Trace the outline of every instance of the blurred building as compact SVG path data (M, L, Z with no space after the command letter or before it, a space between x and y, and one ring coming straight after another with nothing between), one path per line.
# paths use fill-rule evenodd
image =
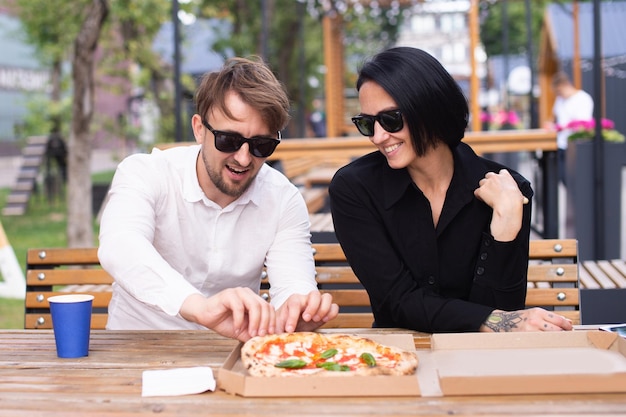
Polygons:
M397 46L409 46L423 49L438 59L457 81L468 97L470 97L470 78L472 70L471 64L469 16L470 0L450 0L448 1L433 1L414 5L411 10L411 15L405 22L399 33ZM478 77L482 80L486 75L486 56L481 46L476 53Z
M40 64L34 48L25 42L20 23L18 19L0 10L0 41L2 45L2 52L0 56L0 151L6 154L17 151L14 145L15 130L19 127L28 111L27 104L30 98L47 93L49 89L49 71Z
M600 93L604 98L605 117L614 121L617 130L626 134L626 119L623 114L626 103L626 24L626 1L604 1L600 3L601 21L601 54L603 58L602 91L598 92L594 91L593 67L594 45L593 3L578 2L578 28L574 24L574 16L572 4L549 4L546 10L542 32L541 47L539 58L539 77L541 86L540 107L540 114L542 121L550 120L552 107L555 97L551 87L551 76L559 70L567 72L573 80L576 53L575 46L575 36L579 41L579 64L582 83L580 87L596 98Z

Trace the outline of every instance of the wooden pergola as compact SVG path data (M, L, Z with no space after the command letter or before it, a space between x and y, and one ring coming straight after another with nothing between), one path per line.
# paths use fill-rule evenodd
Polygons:
M344 118L344 81L343 77L345 68L343 41L343 18L339 13L332 11L325 14L323 18L323 33L324 59L326 70L325 94L326 98L327 136L332 137L344 136L350 132L351 127L346 125ZM471 0L469 13L470 45L470 55L471 65L470 86L471 90L470 111L471 115L478 115L480 111L478 100L479 82L476 69L477 64L474 52L479 44L478 5L478 0ZM480 117L471 117L472 123L471 127L473 131L480 131ZM378 2L383 7L389 5L390 0L383 0ZM412 0L404 0L399 3L405 5L414 4Z

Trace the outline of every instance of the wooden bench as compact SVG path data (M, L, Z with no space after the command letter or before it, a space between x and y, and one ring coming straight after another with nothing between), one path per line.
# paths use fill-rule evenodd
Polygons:
M303 155L298 157L282 160L281 161L281 166L283 174L293 182L296 184L298 184L297 178L307 173L314 167L320 163L318 159L314 157L310 156Z
M626 322L626 266L626 261L619 259L611 260L587 260L579 262L579 267L581 318L582 324L599 324L622 323Z
M580 323L578 284L577 244L576 240L558 240L531 240L529 254L528 287L526 302L527 308L536 306L556 311L560 314L571 319L575 325ZM314 244L314 255L316 263L316 278L321 291L331 293L334 299L340 306L340 314L338 318L329 323L324 327L370 327L373 321L368 295L359 282L351 268L347 264L340 244L330 244Z
M27 285L25 304L25 329L51 329L48 296L76 292L91 294L95 296L92 329L104 329L106 322L108 304L111 298L112 277L100 267L96 248L73 249L69 248L28 249L26 277ZM526 302L527 307L538 306L555 310L573 320L576 325L580 322L578 283L577 242L572 240L532 240L530 246L530 257L528 275L528 292ZM331 293L340 307L340 316L326 325L327 328L355 328L370 327L373 321L368 295L347 263L343 252L339 244L313 244L316 267L316 280L321 291ZM263 292L267 292L267 280L262 281Z
M108 305L112 295L111 291L112 277L101 268L97 254L97 248L43 248L41 249L29 249L27 253L26 282L25 313L24 327L28 329L51 329L52 325L47 297L74 292L86 293L94 295L91 327L95 329L105 329Z
M307 206L307 209L310 214L319 212L326 206L328 195L328 188L302 188L301 186L300 191L304 199Z

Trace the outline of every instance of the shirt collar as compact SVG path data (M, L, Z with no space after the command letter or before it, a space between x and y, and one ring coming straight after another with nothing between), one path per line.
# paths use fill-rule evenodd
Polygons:
M472 149L466 144L461 141L452 151L454 159L454 172L450 187L454 192L448 194L448 198L452 200L457 204L464 205L474 198L474 189L478 187L478 183L484 174L482 169L476 169L479 160ZM386 210L390 208L399 201L407 190L414 185L407 169L392 169L386 163L382 172L383 182L386 186L384 192L384 202Z
M200 186L197 175L196 168L197 159L199 158L199 153L201 149L201 145L191 145L187 155L184 159L183 183L182 186L184 199L189 202L196 202L202 200L204 194Z

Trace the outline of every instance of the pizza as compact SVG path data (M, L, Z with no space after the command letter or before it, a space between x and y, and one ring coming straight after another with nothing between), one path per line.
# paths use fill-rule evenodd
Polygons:
M383 345L368 338L345 334L327 334L312 332L297 332L255 337L250 339L241 347L241 357L243 365L251 376L294 376L317 375L323 376L378 375L410 375L415 373L418 363L417 355L413 352L390 346Z

